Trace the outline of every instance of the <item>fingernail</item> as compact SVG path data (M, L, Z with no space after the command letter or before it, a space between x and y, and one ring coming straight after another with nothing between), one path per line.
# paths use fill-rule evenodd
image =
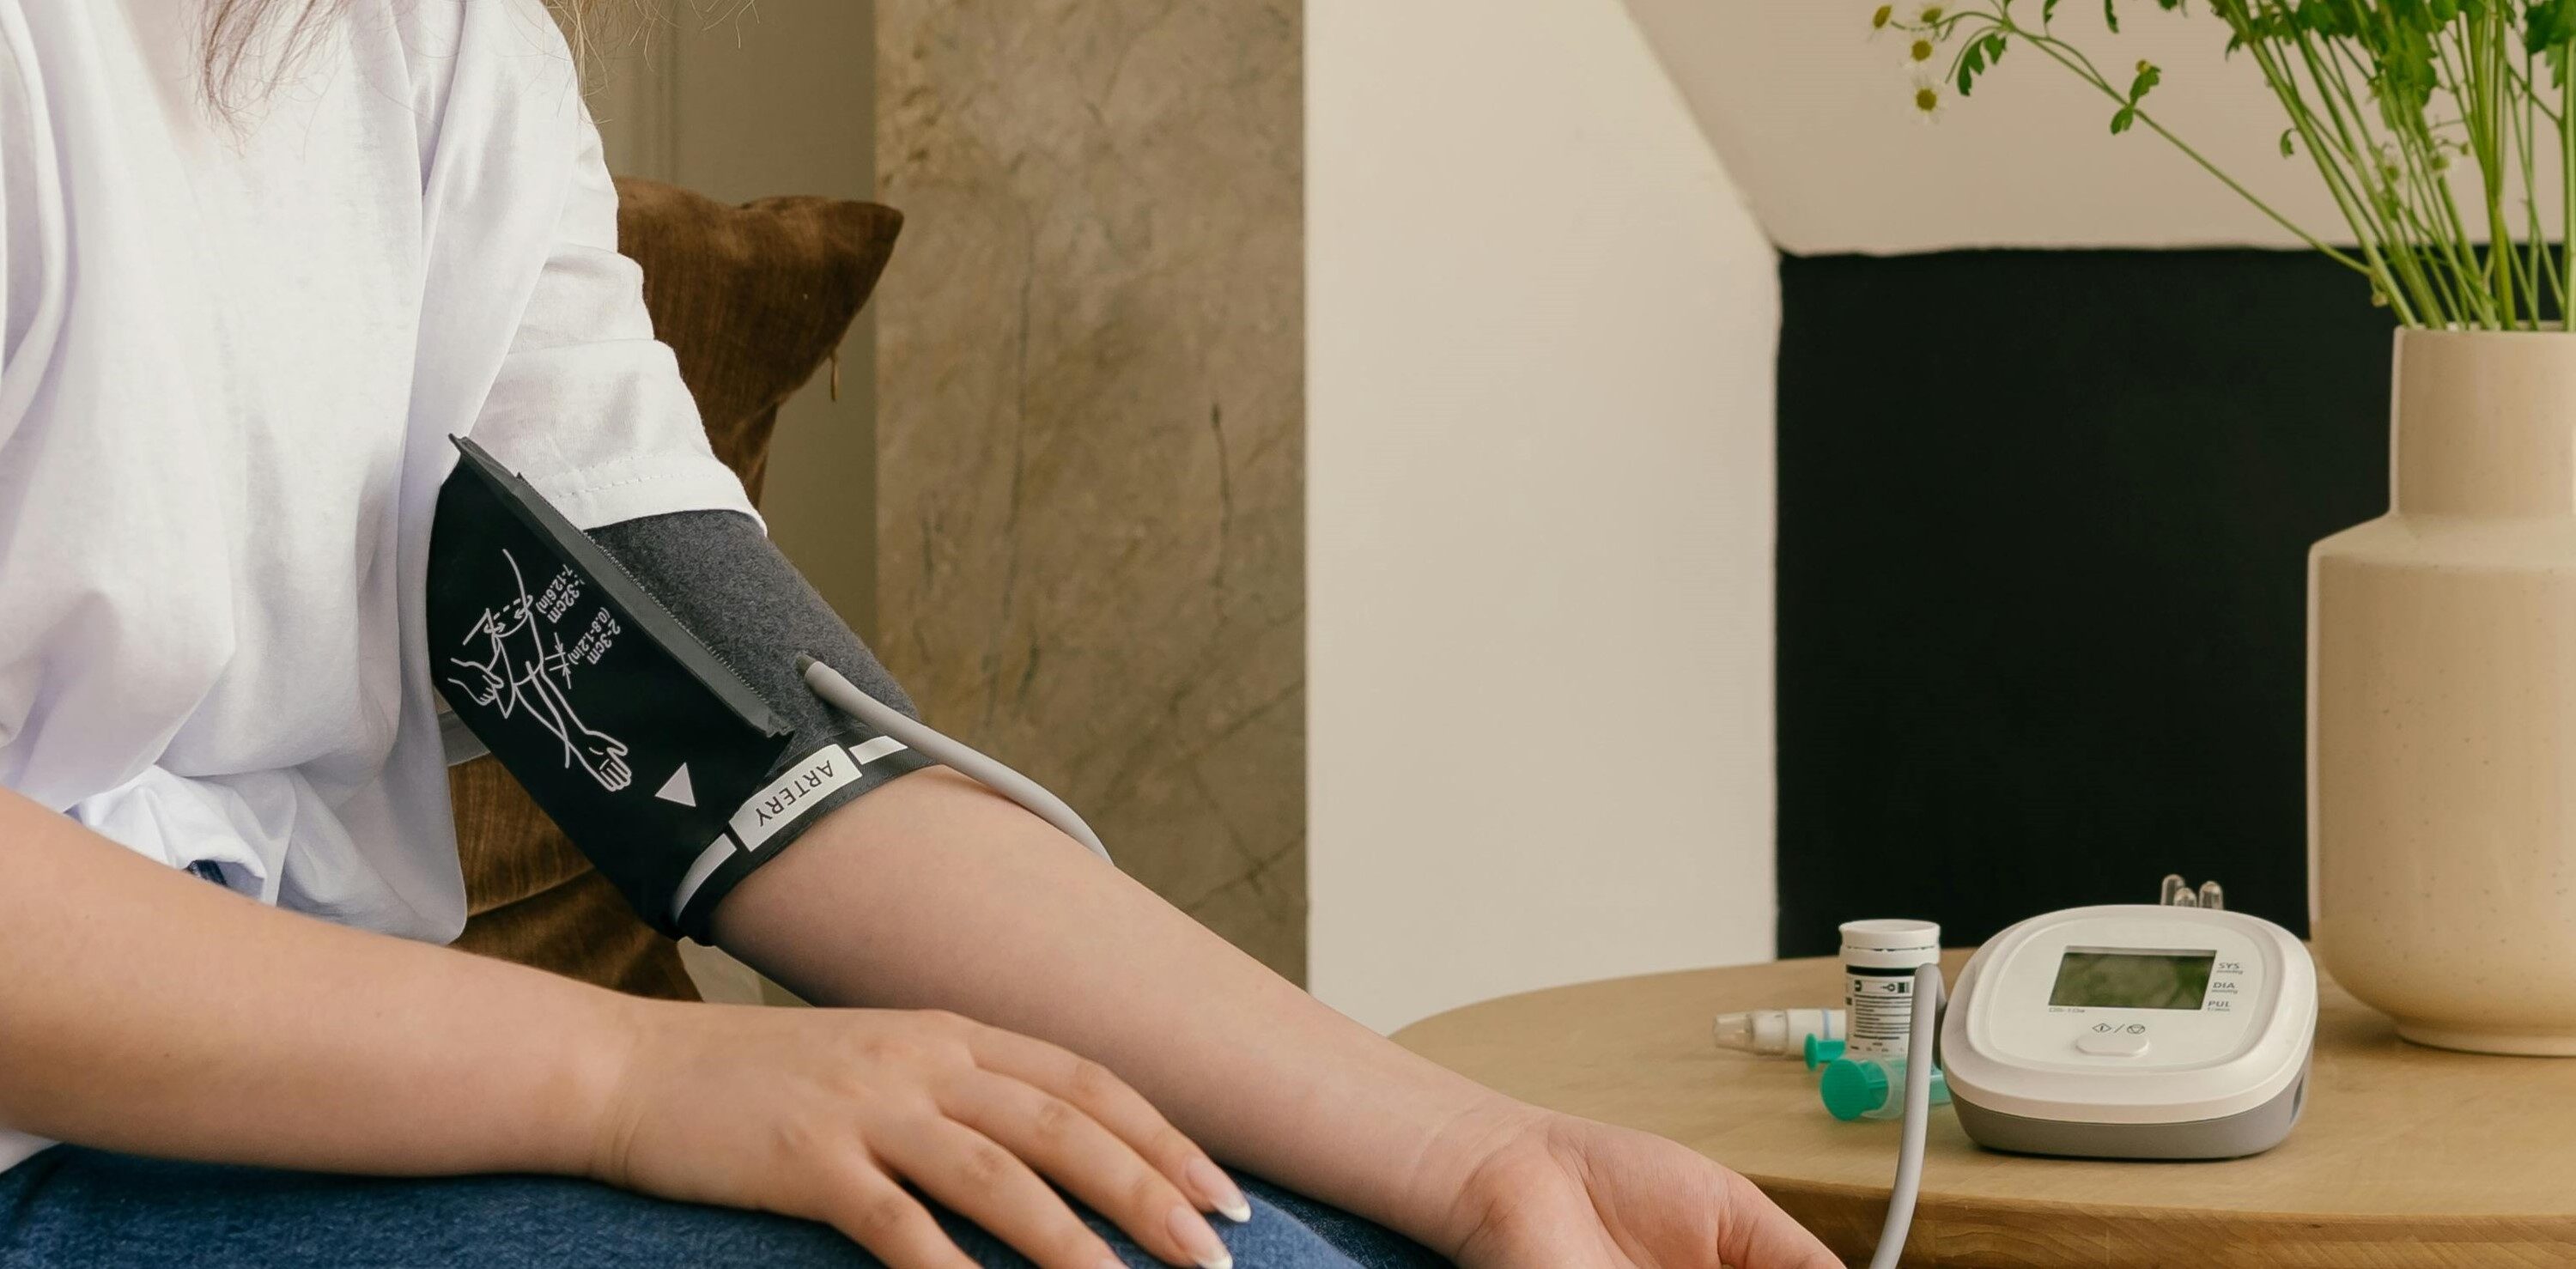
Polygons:
M1173 1209L1168 1222L1170 1231L1200 1269L1233 1269L1233 1258L1208 1224L1195 1210L1185 1206Z
M1185 1167L1185 1176L1202 1198L1236 1224L1248 1222L1251 1217L1251 1209L1243 1193L1222 1171L1206 1159L1194 1159Z

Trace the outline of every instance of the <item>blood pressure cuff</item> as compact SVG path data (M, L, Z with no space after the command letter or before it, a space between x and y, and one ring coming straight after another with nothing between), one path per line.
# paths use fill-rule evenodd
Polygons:
M448 705L645 920L666 933L710 941L710 914L731 889L835 808L930 761L815 698L795 669L798 652L812 654L888 705L912 714L912 705L876 660L745 515L689 511L628 521L583 535L527 483L468 440L460 439L461 461L441 489L431 536L426 613L433 671Z

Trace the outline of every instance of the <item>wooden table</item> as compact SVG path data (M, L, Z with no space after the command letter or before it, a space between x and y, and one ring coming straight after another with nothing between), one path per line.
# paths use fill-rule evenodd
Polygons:
M1936 1113L1907 1266L2265 1267L2272 1269L2576 1266L2576 1058L2506 1058L2449 1053L2400 1042L2389 1023L2327 981L2305 1116L2282 1146L2253 1158L2220 1162L2150 1163L2040 1159L1988 1153L1968 1142L1951 1113ZM1405 1046L1501 1090L1541 1105L1669 1136L1747 1175L1841 1254L1859 1263L1876 1241L1894 1163L1899 1125L1885 1121L1836 1122L1824 1112L1802 1062L1721 1051L1711 1041L1711 1018L1724 1010L1836 1003L1841 979L1830 958L1619 979L1507 997L1440 1014L1397 1033ZM1944 963L1953 978L1967 953L1952 952Z

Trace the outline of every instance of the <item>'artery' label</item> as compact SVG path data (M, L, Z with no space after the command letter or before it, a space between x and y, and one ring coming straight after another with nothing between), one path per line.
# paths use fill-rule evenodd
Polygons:
M771 784L753 794L730 819L729 826L744 850L755 851L772 835L796 821L824 796L858 779L860 764L838 743L826 745L793 764Z

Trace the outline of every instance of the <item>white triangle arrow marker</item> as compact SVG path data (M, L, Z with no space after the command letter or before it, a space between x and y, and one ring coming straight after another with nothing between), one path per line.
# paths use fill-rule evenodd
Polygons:
M684 762L655 794L656 798L685 806L696 807L694 793L687 766Z

